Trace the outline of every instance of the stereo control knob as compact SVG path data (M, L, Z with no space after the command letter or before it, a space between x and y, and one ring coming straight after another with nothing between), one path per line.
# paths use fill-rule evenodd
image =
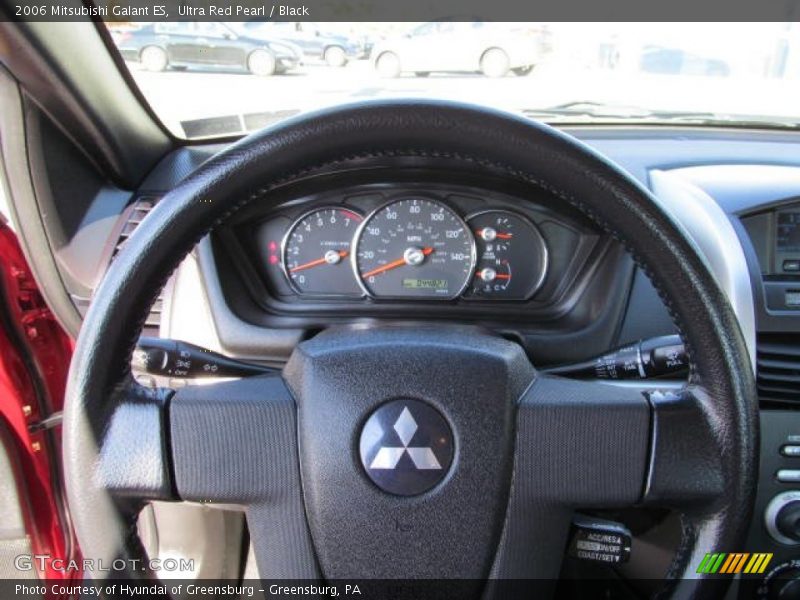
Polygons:
M780 508L776 516L776 527L779 532L787 538L791 539L800 544L800 500L796 500L789 502Z
M765 512L765 526L771 537L780 543L787 545L800 545L800 491L788 491L777 495L769 503Z

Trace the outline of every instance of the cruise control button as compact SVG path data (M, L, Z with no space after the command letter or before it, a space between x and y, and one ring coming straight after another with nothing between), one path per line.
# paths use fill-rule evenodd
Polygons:
M781 454L788 457L800 457L800 445L784 445L781 449Z
M796 469L782 469L777 471L776 477L779 482L786 483L796 483L800 482L800 470Z

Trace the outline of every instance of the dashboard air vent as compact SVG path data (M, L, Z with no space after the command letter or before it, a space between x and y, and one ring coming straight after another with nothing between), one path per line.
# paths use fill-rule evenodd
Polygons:
M113 250L112 255L112 261L122 248L132 234L145 217L158 202L159 198L155 197L141 197L135 201L120 232L116 245Z
M757 386L760 399L769 401L794 402L800 403L800 334L772 333L768 334L759 334L757 346Z
M137 198L128 213L127 217L118 237L117 242L112 252L111 261L115 258L124 246L126 242L142 221L158 202L160 198L151 196ZM145 328L151 328L158 329L160 325L163 301L163 290L152 306L145 323Z

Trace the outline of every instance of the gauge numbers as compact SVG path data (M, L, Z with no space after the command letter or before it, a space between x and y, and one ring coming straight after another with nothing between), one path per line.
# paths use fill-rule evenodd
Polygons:
M350 264L351 245L356 231L363 220L361 215L349 209L341 207L324 207L312 211L300 217L289 230L283 242L283 265L286 276L296 292L300 294L334 296L361 296L363 293L353 274Z
M377 210L365 220L359 231L353 258L353 267L365 291L374 298L394 298L421 297L437 299L453 299L461 294L469 282L475 263L475 246L473 238L463 220L452 210L440 202L423 198L409 198L394 201Z

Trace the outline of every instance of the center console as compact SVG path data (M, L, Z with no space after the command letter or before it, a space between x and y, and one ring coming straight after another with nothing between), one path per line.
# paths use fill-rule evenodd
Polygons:
M738 578L738 598L781 599L800 598L800 169L793 167L737 165L694 167L669 171L669 177L680 179L693 196L711 198L724 210L740 242L745 256L747 277L752 294L756 375L760 407L761 449L757 500L745 547L709 549L714 552L746 555L733 570ZM795 178L797 187L785 186L786 181ZM736 186L735 181L747 180L747 186ZM750 199L743 193L743 188L751 192ZM778 179L783 184L770 189Z

